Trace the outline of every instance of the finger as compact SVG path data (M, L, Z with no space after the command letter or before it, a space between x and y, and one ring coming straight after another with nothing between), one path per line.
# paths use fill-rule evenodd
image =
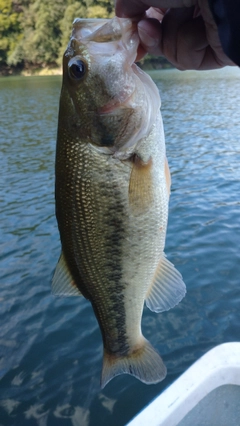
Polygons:
M145 11L151 7L156 7L161 9L176 8L186 7L190 7L197 4L197 0L115 0L115 12L117 16L122 17L131 17L139 15L142 15Z
M165 13L166 13L167 9L161 9L153 7L150 7L146 12L145 16L148 18L152 18L156 19L161 22Z
M179 49L184 47L180 44L183 43L184 45L184 30L187 24L192 21L194 12L194 8L189 8L187 9L182 8L178 9L171 9L166 13L162 22L162 42L161 49L163 53L171 63L178 67L178 61ZM180 30L182 32L181 41L179 38Z
M204 0L199 0L199 6L201 10L201 14L203 18L206 30L206 33L210 48L207 56L211 56L215 57L217 62L222 66L230 65L231 66L235 65L228 57L224 52L220 40L217 26L212 14L210 10L209 3Z
M143 57L146 52L151 54L164 56L174 65L180 69L197 69L201 66L207 65L207 60L210 59L211 53L208 48L208 43L204 23L201 17L193 19L194 14L194 10L189 10L182 9L169 12L164 18L163 25L157 19L142 19L138 24L138 31L142 50L140 51ZM206 62L205 58L206 53Z
M140 40L141 46L142 46L144 51L146 51L151 54L157 55L161 55L162 53L161 48L162 40L162 28L161 24L157 19L147 18L146 19L142 19L138 24L138 32Z
M194 69L198 70L215 69L223 66L226 59L222 57L221 53L222 51L216 28L212 25L210 35L206 28L206 23L202 16L193 19L194 14L194 10L188 9L173 9L166 14L162 22L162 43L161 47L162 53L173 65L180 69Z
M181 69L189 69L202 70L216 68L216 60L213 60L213 56L211 54L211 49L208 42L206 34L206 30L204 22L201 16L187 22L179 29L178 36L176 54L176 60L179 65Z
M217 31L217 28L211 27L211 38L206 30L206 23L201 16L197 18L197 19L191 22L186 26L184 34L180 32L179 36L181 40L184 36L184 44L182 44L183 48L180 54L181 56L181 61L185 69L208 70L220 68L229 65L234 65L224 53L221 46Z

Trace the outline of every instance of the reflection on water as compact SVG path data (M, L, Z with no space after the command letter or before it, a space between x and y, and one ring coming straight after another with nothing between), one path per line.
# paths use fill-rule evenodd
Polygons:
M101 336L90 304L82 298L64 299L54 298L50 292L51 279L59 254L60 246L54 211L54 164L58 101L61 81L59 77L21 78L0 79L1 102L0 107L0 165L1 169L0 190L0 379L0 416L3 426L36 425L64 426L107 425L122 426L138 411L167 386L197 358L216 344L239 339L239 239L240 122L239 109L240 77L238 68L204 73L168 71L154 72L153 76L161 92L168 158L172 174L172 190L166 252L184 276L188 291L187 295L180 305L167 313L155 314L145 308L143 322L143 333L159 350L168 368L168 379L157 385L146 386L128 375L116 377L102 392L99 387L102 352Z

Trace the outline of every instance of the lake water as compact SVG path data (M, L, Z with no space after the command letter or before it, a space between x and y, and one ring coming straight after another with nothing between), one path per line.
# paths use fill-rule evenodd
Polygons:
M198 358L215 345L230 341L238 341L240 337L240 142L240 69L225 70L199 73L168 70L151 73L161 92L168 158L172 176L172 190L166 248L166 253L182 274L187 287L187 296L178 306L168 312L156 315L145 308L143 319L143 332L161 354L168 368L167 378L159 384L147 386L129 375L119 376L110 382L102 392L99 385L102 357L102 343L99 329L89 302L82 298L54 298L51 294L51 280L60 251L59 237L54 212L54 164L58 106L61 77L0 78L0 342L0 426L123 426L142 408L169 385Z

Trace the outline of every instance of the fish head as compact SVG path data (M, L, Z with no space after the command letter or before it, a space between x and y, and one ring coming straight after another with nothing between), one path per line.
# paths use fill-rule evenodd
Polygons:
M75 19L71 38L63 59L63 88L62 93L63 99L67 92L69 109L64 108L64 113L69 115L69 119L75 122L72 131L81 132L81 137L102 152L107 153L119 153L120 156L130 152L139 140L147 135L150 131L160 106L160 99L158 90L150 77L137 67L135 63L139 41L137 30L137 24L128 19L121 19L116 17L112 19Z

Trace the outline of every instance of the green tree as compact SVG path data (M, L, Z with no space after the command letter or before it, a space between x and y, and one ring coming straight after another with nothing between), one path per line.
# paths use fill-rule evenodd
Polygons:
M16 2L15 4L10 0L0 0L0 65L11 64L11 57L17 45L21 39L20 18L21 18L22 10Z
M55 63L58 56L58 49L59 51L61 32L59 23L64 13L65 8L65 4L64 0L37 0L24 9L24 15L22 20L23 36L21 43L19 47L22 53L24 61L29 64L34 64L43 65Z
M107 9L101 5L99 4L91 6L90 6L87 11L87 17L90 18L109 18L109 14Z
M68 4L65 11L63 18L60 23L60 27L62 35L61 38L61 46L59 50L59 54L58 63L61 63L63 54L66 49L71 33L73 20L76 18L111 18L114 14L113 2L110 0L94 0L76 1L68 0Z
M23 63L25 67L53 65L60 62L64 51L68 43L72 28L72 22L76 17L85 18L111 18L114 13L113 0L4 0L0 0L0 65L4 66L9 65L15 66Z
M66 49L70 36L72 29L72 25L73 21L76 17L80 17L83 18L87 17L87 9L86 5L82 2L76 1L73 2L69 1L64 14L63 18L60 22L61 38L61 45L59 50L58 59L58 63L61 64L63 54Z

